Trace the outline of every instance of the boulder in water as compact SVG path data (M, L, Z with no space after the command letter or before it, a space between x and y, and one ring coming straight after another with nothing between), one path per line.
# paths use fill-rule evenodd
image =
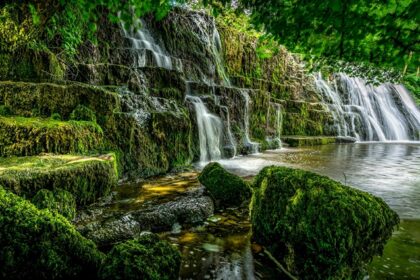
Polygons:
M251 204L251 220L254 240L263 245L272 253L274 257L284 264L290 272L300 279L363 279L363 267L371 261L374 255L380 255L383 251L386 241L391 237L393 229L399 222L399 217L383 200L364 192L345 186L338 182L311 172L283 167L266 167L256 177L254 183L254 193Z
M157 235L149 233L143 233L139 238L127 241L116 245L108 254L100 270L99 275L99 279L134 279L165 280L178 279L178 275L181 262L181 256L178 250L166 241L161 241Z
M219 163L214 162L207 165L203 170L198 178L201 184L203 184L215 200L221 206L238 206L242 204L245 200L249 199L251 195L251 191L247 183L239 177L226 171Z

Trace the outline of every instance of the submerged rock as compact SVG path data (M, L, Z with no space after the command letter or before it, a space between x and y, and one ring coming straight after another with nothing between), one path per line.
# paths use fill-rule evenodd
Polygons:
M40 210L28 201L0 187L0 279L60 279L95 278L100 264L104 255L98 251L94 243L80 235L70 223L62 216L48 210Z
M176 198L171 201L158 204L146 204L139 209L124 213L118 212L108 212L103 208L91 208L80 214L76 222L79 230L82 234L102 246L129 239L134 238L144 231L160 231L171 230L174 224L187 225L195 225L203 222L214 213L214 208L213 203L211 198L203 195L203 189L198 189L187 194Z
M178 275L181 262L181 256L179 251L166 241L161 241L157 235L149 233L143 233L139 238L121 243L117 244L113 248L108 254L100 270L99 275L100 279L134 279L163 280L178 279Z
M251 191L247 183L239 177L226 171L219 163L209 163L203 170L198 178L201 184L203 184L209 192L219 205L224 207L229 206L238 206L251 197Z
M289 271L300 279L363 279L363 268L371 261L374 255L381 255L387 240L391 237L393 229L399 222L399 217L383 200L364 192L343 185L326 177L305 171L283 167L266 167L257 176L254 183L254 194L251 205L251 220L254 240L263 245L280 261L284 263Z

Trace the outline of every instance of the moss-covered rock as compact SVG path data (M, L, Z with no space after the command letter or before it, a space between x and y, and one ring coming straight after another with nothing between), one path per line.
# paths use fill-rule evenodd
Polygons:
M70 120L83 121L96 122L96 116L94 112L89 108L83 105L78 105L72 112L70 115Z
M239 177L226 171L220 164L215 162L209 164L205 167L201 173L198 178L200 183L204 185L214 199L219 202L220 206L238 206L242 204L245 200L249 199L251 195L251 191L249 185L243 180Z
M138 238L118 244L109 252L100 270L99 275L99 279L124 279L165 280L178 279L178 275L181 261L181 256L178 250L166 241L161 241L157 235L153 234L144 234Z
M371 261L374 255L381 255L387 240L391 237L393 229L399 222L399 217L383 200L364 192L343 185L326 177L305 171L283 167L266 167L256 176L254 184L254 194L251 205L251 216L253 235L254 240L265 246L277 259L284 263L289 271L300 279L363 279L362 271L367 263Z
M96 123L83 121L74 121L64 122L50 118L49 119L14 117L0 117L0 156L30 156L42 153L57 153L61 154L74 153L86 153L103 149L103 131Z
M0 184L17 194L22 195L28 198L32 198L40 189L46 189L53 190L59 188L66 190L74 195L78 204L81 205L96 201L98 198L108 194L112 186L116 184L118 177L115 158L113 154L96 157L89 157L70 155L47 155L32 157L22 157L0 158Z
M0 278L5 279L70 279L95 277L103 256L97 249L94 243L81 236L76 230L64 217L48 210L39 210L34 205L20 197L0 187Z
M288 144L292 147L312 146L321 145L325 145L330 144L338 142L337 141L336 137L322 136L312 136L314 137L306 136L284 136L280 139L284 142Z
M74 219L76 214L76 201L73 195L67 191L57 188L52 191L47 189L42 189L38 191L36 195L32 198L31 202L39 209L48 209L51 211L55 211L62 215L70 221Z

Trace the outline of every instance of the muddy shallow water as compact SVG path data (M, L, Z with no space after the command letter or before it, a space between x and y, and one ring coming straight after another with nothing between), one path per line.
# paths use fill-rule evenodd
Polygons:
M412 143L397 144L383 143L361 143L363 144L331 145L300 149L285 149L220 161L227 169L246 178L250 178L266 165L281 165L301 168L322 174L383 198L402 218L400 230L396 232L388 243L382 257L376 257L368 269L370 279L420 279L420 144ZM258 244L251 244L247 209L228 209L222 212L217 212L202 225L191 228L183 228L178 224L174 224L171 232L161 233L162 237L180 248L183 258L179 279L288 279L264 254ZM178 174L132 184L127 184L117 189L116 199L109 210L128 211L134 208L141 208L144 204L168 201L188 190L199 187L195 172Z

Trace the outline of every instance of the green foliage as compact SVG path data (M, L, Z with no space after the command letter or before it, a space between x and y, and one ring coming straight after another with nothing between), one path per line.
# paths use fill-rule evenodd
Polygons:
M9 51L13 51L20 47L28 47L35 50L48 49L60 49L56 53L63 51L64 56L68 58L74 57L77 53L80 46L87 40L96 43L97 39L96 34L98 27L104 20L104 15L112 22L116 23L122 20L129 25L133 20L133 15L139 17L149 13L154 13L157 19L162 19L170 9L173 1L166 0L162 1L146 0L139 1L135 0L119 1L121 0L70 0L66 1L60 0L48 0L44 1L34 0L25 0L18 4L14 1L8 0L0 12L0 36L0 50L5 49Z
M0 278L5 279L70 279L95 277L103 256L97 249L93 242L82 237L77 231L62 215L46 210L39 210L34 205L20 197L7 191L0 187Z
M96 121L96 116L94 112L89 108L83 105L78 105L72 112L70 115L70 120L83 121L97 122Z
M75 218L76 212L76 202L73 195L67 191L62 189L58 188L51 191L46 189L42 189L38 191L36 195L30 201L39 209L48 209L51 211L55 211L71 221Z
M202 171L198 178L201 184L203 184L217 202L220 202L220 205L224 207L233 206L238 206L242 204L245 200L249 199L251 195L251 191L247 183L237 176L228 172L218 163L214 162L207 165Z
M282 261L290 272L300 279L362 279L364 266L371 261L373 256L382 254L386 241L391 237L393 229L399 224L399 217L383 200L361 191L343 185L326 177L311 172L283 167L266 167L256 177L254 183L254 194L251 204L251 218L253 234L255 240L269 249L277 259Z
M420 105L420 76L416 74L413 74L415 73L404 76L404 78L403 83L410 92L412 93L415 100L418 105Z
M178 279L178 275L181 261L181 256L178 250L166 241L161 241L157 235L153 234L143 234L139 238L121 243L114 246L107 256L100 270L99 275L99 279L124 279L165 280Z
M0 116L10 116L12 115L12 111L10 107L6 105L0 105Z
M250 10L252 20L256 25L262 27L272 34L292 51L304 54L308 57L326 57L351 61L365 61L377 64L396 66L403 70L404 65L408 65L408 72L415 72L419 61L419 39L418 18L419 2L412 0L396 1L377 1L355 0L348 1L334 0L325 1L321 0L310 1L298 0L239 0L240 8ZM220 2L218 1L206 0L205 2ZM231 1L224 0L223 2L230 4Z

